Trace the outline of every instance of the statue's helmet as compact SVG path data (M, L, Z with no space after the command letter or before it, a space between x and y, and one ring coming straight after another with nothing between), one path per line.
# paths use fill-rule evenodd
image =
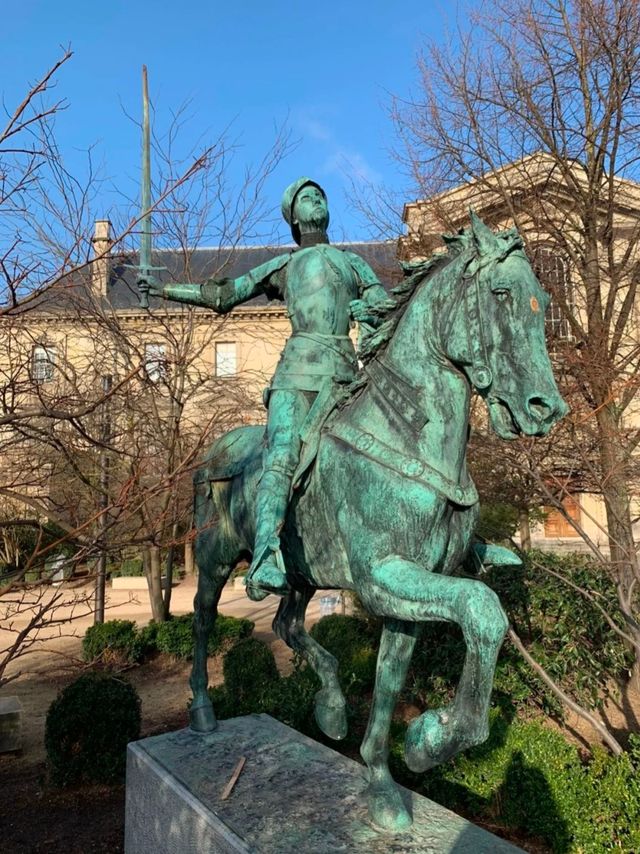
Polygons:
M318 183L307 177L301 177L288 186L285 190L282 199L281 208L283 217L290 227L294 239L299 245L300 241L300 234L298 226L293 221L293 210L296 198L299 192L307 185L311 185L319 189L326 201L327 197L325 191ZM327 211L327 220L326 224L328 227L329 216Z

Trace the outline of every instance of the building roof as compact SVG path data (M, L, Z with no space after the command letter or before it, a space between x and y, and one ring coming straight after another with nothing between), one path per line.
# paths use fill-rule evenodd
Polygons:
M136 284L138 253L110 254L108 261L108 276L106 297L99 297L92 287L92 265L88 264L80 270L65 277L34 300L29 301L28 310L36 309L47 314L62 316L85 311L89 307L106 311L131 312L140 309L139 294ZM276 246L199 248L184 250L153 250L152 265L163 269L154 274L162 282L203 282L209 278L236 278L276 256L296 249L294 245ZM379 241L375 242L338 243L334 246L357 253L370 265L384 286L390 289L403 277L397 257L397 241ZM260 296L243 304L248 307L281 306L279 301L269 302L266 296ZM178 310L185 309L184 305L151 297L149 309L171 306ZM21 314L20 306L10 314Z

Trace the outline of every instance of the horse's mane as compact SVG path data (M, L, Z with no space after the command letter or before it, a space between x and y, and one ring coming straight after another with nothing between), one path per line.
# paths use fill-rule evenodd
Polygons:
M362 362L366 364L377 355L384 350L393 336L399 322L407 308L418 284L424 281L425 277L429 278L449 263L452 259L452 255L448 252L439 253L424 261L411 264L402 264L405 276L401 283L390 291L394 304L379 311L377 316L382 319L377 328L363 327L363 334L361 338L358 355Z
M473 229L461 229L456 235L442 234L447 251L436 253L426 260L415 263L403 263L405 278L400 284L391 290L393 305L381 309L377 316L382 320L375 329L365 329L361 339L358 355L364 365L376 356L384 352L405 312L418 285L429 279L446 266L464 253L468 253L468 261L482 257L474 238ZM498 260L516 249L522 248L523 242L517 230L513 228L493 235L496 242L495 250L489 253L492 257L486 260ZM354 384L358 387L362 384L357 379Z

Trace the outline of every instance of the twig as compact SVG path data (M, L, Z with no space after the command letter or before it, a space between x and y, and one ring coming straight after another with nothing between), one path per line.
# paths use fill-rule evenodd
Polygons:
M219 799L225 801L230 795L242 771L247 757L241 757L236 765L232 774Z
M560 701L575 713L589 723L599 734L615 755L623 754L623 748L609 731L605 725L567 695L547 673L543 667L537 663L527 650L519 637L513 629L509 628L508 637L529 665L539 677L551 690L557 696Z

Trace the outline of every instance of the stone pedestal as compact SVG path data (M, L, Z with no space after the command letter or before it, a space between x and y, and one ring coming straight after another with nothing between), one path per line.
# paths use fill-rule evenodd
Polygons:
M22 750L22 729L21 725L22 707L18 697L14 696L0 697L0 753L9 752L16 752Z
M366 786L364 767L265 715L252 715L221 722L216 732L205 736L188 730L152 737L129 745L127 767L125 854L213 854L217 852L259 852L263 854L331 854L342 852L414 854L515 854L520 850L427 799L403 790L415 822L408 832L393 835L378 830L369 822L363 792ZM247 761L226 801L220 798L242 757Z

